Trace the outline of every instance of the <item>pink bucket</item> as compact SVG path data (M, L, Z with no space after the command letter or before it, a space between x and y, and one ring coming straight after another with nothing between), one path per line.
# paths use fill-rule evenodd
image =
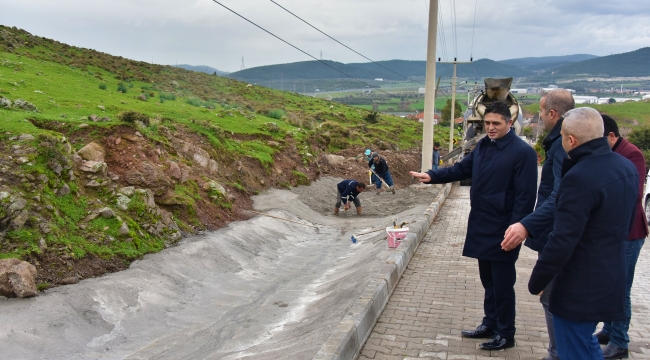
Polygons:
M407 228L401 228L395 229L391 227L387 227L386 229L388 241L388 247L391 248L397 248L401 242L401 240L405 238L409 231L409 229Z

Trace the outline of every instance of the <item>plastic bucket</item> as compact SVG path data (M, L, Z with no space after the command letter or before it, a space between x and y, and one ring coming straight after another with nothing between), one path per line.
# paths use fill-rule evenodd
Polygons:
M409 231L409 228L400 228L396 229L391 227L387 227L386 230L388 242L388 247L391 248L397 248L401 242L401 240L405 238Z

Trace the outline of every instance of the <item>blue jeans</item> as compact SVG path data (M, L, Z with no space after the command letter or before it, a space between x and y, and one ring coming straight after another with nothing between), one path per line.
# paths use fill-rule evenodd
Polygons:
M379 174L377 175L381 175L384 180L389 187L393 186L393 181L389 171L385 171L387 172L384 174ZM382 185L382 181L381 180L378 176L373 173L372 176L372 181L376 186L377 189L380 189Z
M628 332L631 316L631 300L630 296L635 272L635 268L641 249L644 244L644 238L640 239L634 240L629 240L625 242L625 260L626 282L626 289L624 309L625 315L625 320L621 321L605 322L602 332L610 336L610 343L620 348L628 348L629 339Z
M555 333L555 337L558 355L563 359L580 360L603 360L603 354L597 339L593 334L596 328L597 322L576 322L567 320L553 314L553 320Z

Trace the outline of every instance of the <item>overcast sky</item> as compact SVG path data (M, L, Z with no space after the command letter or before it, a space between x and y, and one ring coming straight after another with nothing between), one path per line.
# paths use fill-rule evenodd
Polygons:
M210 0L58 0L0 0L0 24L19 27L39 36L132 59L163 64L208 65L223 71L238 71L243 57L247 68L264 65L312 60L305 55L269 35ZM566 55L584 53L600 56L631 51L650 45L650 7L647 0L439 0L448 58L457 55L459 60L486 58L497 60L535 56ZM429 0L274 0L278 3L350 47L374 60L425 60L426 50ZM341 62L366 62L366 60L328 39L268 0L217 0L224 5L314 56ZM454 43L451 4L456 3L456 47ZM440 36L437 56L442 56ZM478 7L474 27L475 3Z

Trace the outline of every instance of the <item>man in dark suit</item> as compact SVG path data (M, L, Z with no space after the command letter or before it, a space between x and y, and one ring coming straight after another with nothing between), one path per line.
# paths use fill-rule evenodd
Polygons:
M555 220L553 230L532 272L528 286L531 294L539 294L552 281L549 309L553 316L556 343L559 356L563 359L603 359L603 355L594 332L598 321L615 321L624 319L625 274L624 246L633 220L634 208L637 199L639 177L636 169L630 161L611 151L603 132L603 122L599 112L590 108L580 108L566 112L561 131L562 144L568 155L563 164L562 178L556 197Z
M625 309L625 321L605 322L603 329L596 336L601 344L607 345L603 350L604 359L617 359L623 357L627 358L629 338L628 333L629 325L632 313L630 295L637 261L646 236L648 235L648 227L643 203L644 189L644 179L646 171L646 163L642 152L634 145L619 135L619 131L616 121L607 115L603 114L604 134L612 151L619 154L632 162L636 168L639 176L639 184L632 228L625 243L625 266L626 278Z
M553 228L555 211L555 200L561 177L562 164L567 155L563 148L560 133L564 114L575 107L575 102L571 93L564 89L554 89L543 95L540 101L540 117L545 129L550 131L543 141L543 147L545 151L545 159L542 169L540 182L537 194L537 200L535 211L517 223L510 226L506 231L502 245L503 250L510 251L526 240L524 245L539 253L541 253L548 240L549 235ZM554 337L553 322L553 316L548 309L550 293L550 283L540 298L541 303L544 310L549 338L548 356L542 360L558 360Z
M510 110L505 103L497 101L486 107L484 122L487 136L480 141L474 150L453 166L424 173L411 172L410 174L425 183L438 184L468 179L472 179L472 186L470 192L471 210L469 216L467 234L462 255L478 259L480 279L485 290L484 301L484 317L481 324L475 329L462 331L462 336L470 338L492 338L479 346L486 350L497 350L514 346L515 324L515 297L514 286L516 279L515 263L519 255L520 245L510 251L505 251L501 247L504 232L510 225L519 221L534 209L537 178L537 157L535 151L510 129L512 122Z

